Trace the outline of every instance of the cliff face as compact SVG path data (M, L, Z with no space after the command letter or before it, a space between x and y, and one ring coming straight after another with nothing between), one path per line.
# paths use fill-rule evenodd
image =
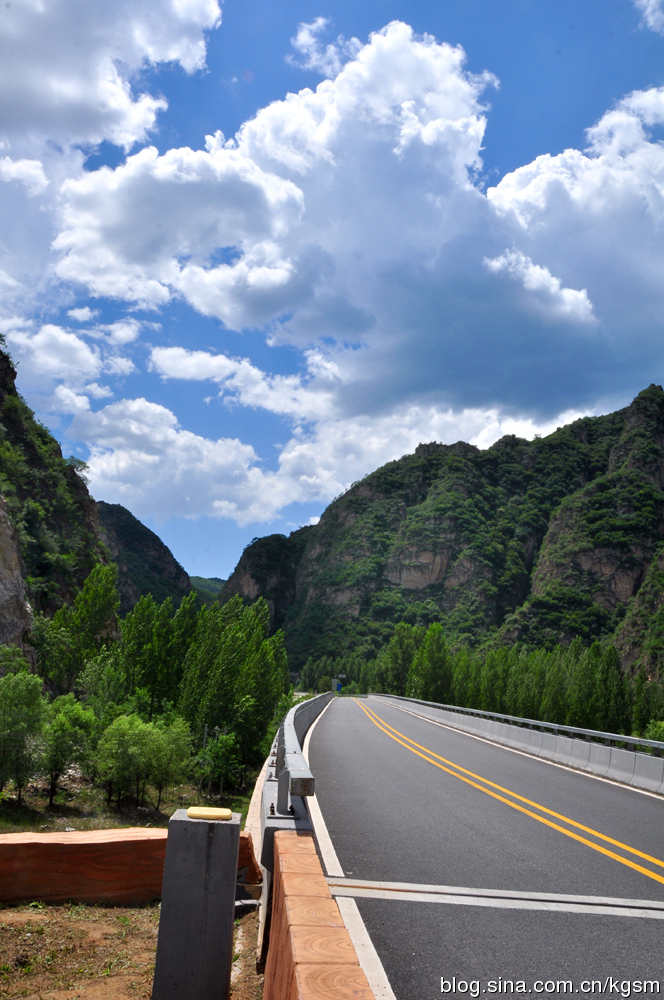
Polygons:
M583 419L531 443L509 435L484 452L464 443L448 446L432 443L368 476L327 508L318 525L290 535L258 540L248 547L220 599L239 593L250 601L265 595L272 604L275 626L282 624L294 666L308 657L382 645L397 621L421 622L442 621L450 638L474 643L519 641L548 645L580 635L586 641L615 635L626 667L633 667L645 658L653 670L660 656L651 616L661 605L664 630L664 391L651 385L625 409L604 417Z
M7 354L0 350L0 492L4 498L3 513L9 524L4 533L7 551L15 544L27 595L34 610L51 612L72 600L95 563L103 556L98 540L96 506L73 462L63 459L59 445L46 428L35 420L32 413L15 389L16 373ZM10 531L15 542L9 543Z
M123 506L99 501L97 506L101 539L108 548L112 558L118 566L118 587L121 601L119 614L123 615L132 609L141 596L150 593L159 604L168 597L172 597L176 606L191 589L191 579L159 537L136 518Z
M13 644L22 645L25 632L31 628L33 619L31 606L27 600L23 578L21 558L17 539L7 512L7 506L4 497L0 496L0 645Z

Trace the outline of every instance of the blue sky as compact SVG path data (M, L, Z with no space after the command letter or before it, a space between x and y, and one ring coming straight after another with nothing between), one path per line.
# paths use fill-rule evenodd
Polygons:
M661 0L373 2L241 0L122 0L107 6L76 0L4 6L0 14L0 330L19 369L18 387L69 452L87 460L93 496L124 505L160 534L190 573L226 577L251 537L314 522L331 499L368 472L427 440L469 440L484 448L506 433L543 434L581 414L606 412L627 403L645 384L662 381L662 318L664 307L664 9Z

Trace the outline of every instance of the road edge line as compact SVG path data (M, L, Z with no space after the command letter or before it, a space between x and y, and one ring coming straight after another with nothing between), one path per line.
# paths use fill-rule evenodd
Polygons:
M377 1000L397 1000L391 987L380 958L370 937L356 902L353 897L334 896L340 911L341 915L352 941L361 967L368 981Z
M381 960L372 942L356 903L351 897L334 897L356 952L360 966L368 981L377 1000L396 1000ZM319 805L315 795L306 799L316 838L328 876L345 878L345 873L336 854ZM308 765L310 740L316 726L335 699L331 699L329 703L312 724L307 732L303 748L303 754ZM343 908L339 902L343 898Z

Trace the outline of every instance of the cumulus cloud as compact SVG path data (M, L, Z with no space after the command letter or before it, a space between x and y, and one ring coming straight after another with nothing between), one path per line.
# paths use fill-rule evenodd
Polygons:
M87 391L94 396L107 395L107 389L99 386L96 381L102 373L123 377L134 371L133 361L118 354L112 348L102 350L95 345L90 345L78 334L55 324L44 324L34 333L31 325L19 320L8 320L4 325L6 340L14 358L20 365L21 384L24 389L41 394L54 392L55 408L59 412L75 412L67 410L65 405L69 391L81 394ZM48 409L51 404L43 400L42 404ZM92 383L92 388L86 388L86 383ZM65 394L58 395L60 388Z
M67 315L71 318L80 323L86 323L91 321L98 315L98 311L86 306L87 307L74 308L67 311Z
M63 255L57 271L63 278L84 283L91 292L157 306L180 294L202 313L215 316L234 329L259 325L290 315L283 334L305 343L321 335L359 334L376 324L366 282L414 254L425 263L465 225L463 218L481 198L469 182L469 173L477 167L485 122L480 96L493 77L467 74L464 51L426 37L418 40L408 26L396 21L370 39L333 79L269 105L243 126L235 139L226 141L220 133L207 139L207 151L171 150L161 158L154 150L143 150L114 171L98 171L63 186L63 228L54 245ZM366 265L358 269L358 254L365 254Z
M69 432L89 444L88 474L93 494L127 506L138 514L163 519L174 515L196 517L204 515L234 518L239 524L271 520L288 499L286 482L259 467L253 447L231 438L209 439L180 428L174 414L164 407L141 398L111 403L95 413L83 408L77 411Z
M277 470L264 470L253 447L236 439L209 439L181 428L172 411L145 399L123 399L92 413L86 398L69 390L59 390L59 402L75 415L69 432L90 446L88 478L94 495L127 505L139 515L163 519L174 516L196 517L207 516L231 519L241 525L270 522L286 505L296 501L325 503L379 465L413 451L420 441L437 440L448 443L464 438L485 447L507 432L529 437L555 429L555 424L536 425L533 421L502 417L498 410L442 411L433 407L404 407L379 417L363 416L354 420L343 419L321 420L309 431L299 428L280 452ZM578 415L570 412L561 416L561 423Z
M661 0L633 0L637 9L642 12L644 25L650 29L658 33L664 33L664 8Z
M14 160L6 156L0 159L0 180L7 182L13 180L18 180L24 184L30 197L43 193L49 185L42 164L39 160L24 159Z
M547 268L533 263L531 259L519 251L508 251L493 259L484 258L484 265L495 274L506 273L519 282L527 292L531 293L534 300L542 311L555 319L561 318L576 322L586 323L594 321L592 306L585 289L579 290L562 287L560 279L553 276Z
M270 318L275 307L274 294L290 277L290 265L278 251L275 241L298 219L303 207L302 192L292 183L264 170L236 149L225 146L222 135L209 139L207 150L171 149L161 157L154 147L146 147L115 170L104 168L63 184L62 230L53 245L64 254L57 270L61 278L85 284L94 295L114 297L154 307L167 302L175 291L186 292L201 312L218 315L232 325L242 324L242 317ZM236 262L203 267L216 250L246 246L246 255Z
M299 61L291 55L287 56L287 62L304 70L313 70L327 77L334 77L338 75L344 63L356 56L362 48L361 42L354 37L347 41L343 35L339 35L336 42L323 45L319 36L328 29L330 19L318 16L313 22L299 24L296 36L291 39L291 43L296 51L302 57Z
M322 365L318 354L311 355L310 374L319 376L315 382L308 384L299 376L268 375L256 367L247 359L234 359L201 351L189 351L183 348L154 348L151 353L151 365L162 377L200 381L209 380L219 383L221 396L247 406L261 408L273 413L311 421L329 416L334 409L333 388L336 374L332 365Z
M131 79L143 66L176 61L189 73L203 67L205 60L205 31L213 28L221 21L218 0L115 0L110 4L91 4L85 0L51 0L47 3L28 0L6 6L0 24L0 135L19 145L46 139L61 143L99 143L103 138L128 148L153 127L157 113L167 105L163 98L131 92Z

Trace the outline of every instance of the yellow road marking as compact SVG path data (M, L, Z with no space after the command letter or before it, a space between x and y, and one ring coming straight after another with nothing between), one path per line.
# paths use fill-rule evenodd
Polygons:
M643 874L652 879L664 884L664 877L641 866L632 861L617 854L598 844L592 842L572 831L568 830L549 820L498 794L442 764L431 758L439 756L423 747L419 747L426 753L414 748L420 744L407 745L414 742L396 730L389 732L390 727L381 719L356 700L356 702L374 725L391 738L404 747L423 759L456 778L497 800L551 828L613 859L626 866ZM559 814L552 813L533 802L534 807L558 817L564 822L580 827L590 833L603 839L610 840L602 835L571 820ZM619 844L627 849L664 867L662 862L626 846ZM502 789L508 794L523 801L529 802L506 789ZM493 784L475 774L479 781L483 781L488 784ZM452 766L461 770L466 770L453 763ZM621 842L609 841L617 845ZM437 758L442 761L446 758ZM467 775L473 773L466 771Z
M384 721L371 709L366 708L369 713L385 727L426 753L466 774L539 810L615 846L625 850L664 869L664 862L656 858L629 846L537 803L483 777L437 754L406 736Z

